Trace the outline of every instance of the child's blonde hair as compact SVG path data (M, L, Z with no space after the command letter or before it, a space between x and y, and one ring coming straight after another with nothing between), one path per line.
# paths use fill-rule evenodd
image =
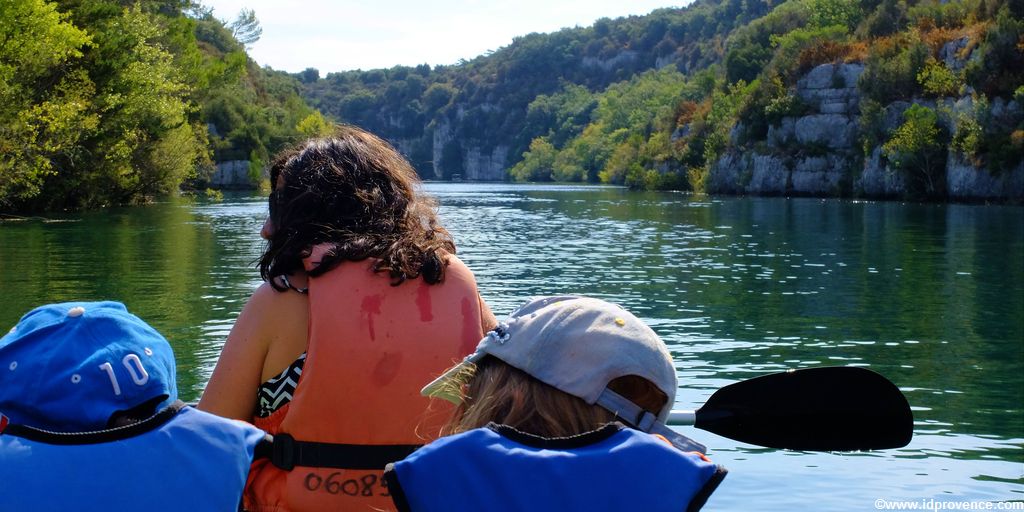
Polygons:
M544 437L567 437L594 430L616 419L613 413L597 405L588 404L583 400L546 384L492 356L488 356L454 380L452 384L460 385L463 400L442 432L445 436L484 426L491 422L507 425L526 433ZM608 387L653 414L658 414L667 401L667 396L648 380L633 374L612 380Z

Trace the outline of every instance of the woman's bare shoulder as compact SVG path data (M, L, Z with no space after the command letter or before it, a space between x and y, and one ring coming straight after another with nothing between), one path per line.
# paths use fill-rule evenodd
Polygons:
M244 329L263 346L264 354L261 381L278 374L306 350L307 343L309 307L308 295L300 293L293 289L276 290L268 283L263 283L254 293L236 324L236 328ZM301 285L305 286L305 279L301 279Z
M306 296L294 289L287 289L282 290L276 289L268 282L263 282L254 291L246 305L246 309L250 309L263 312L264 310L273 311L278 308L301 307L306 301ZM302 278L302 286L305 287L305 280ZM293 283L298 287L298 283ZM279 282L278 285L284 285ZM293 277L293 281L297 280Z
M200 408L223 416L239 419L250 419L255 407L255 399L259 383L288 364L304 350L308 308L304 296L292 290L277 291L268 283L262 283L252 294L241 312L228 336L215 369L199 404Z

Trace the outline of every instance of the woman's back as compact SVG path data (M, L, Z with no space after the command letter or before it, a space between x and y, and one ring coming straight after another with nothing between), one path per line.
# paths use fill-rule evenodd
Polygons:
M422 382L441 373L483 336L479 300L472 274L455 256L449 256L445 280L432 286L417 278L393 287L385 276L372 272L373 261L345 263L309 282L309 343L301 377L290 402L266 418L256 418L256 425L274 434L285 433L298 441L316 441L319 460L301 460L307 445L279 456L297 466L289 471L279 466L282 460L261 462L254 467L246 500L248 508L259 511L280 503L290 510L318 510L342 504L351 509L388 508L391 503L381 474L386 463L398 460L436 436L452 409L439 402L432 407L417 393Z

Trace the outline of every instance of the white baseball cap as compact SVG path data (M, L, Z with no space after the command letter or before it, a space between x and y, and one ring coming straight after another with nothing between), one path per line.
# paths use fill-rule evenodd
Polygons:
M532 299L515 311L481 340L474 353L466 357L461 363L430 383L420 392L424 395L461 403L461 397L452 393L451 381L473 364L490 355L557 389L607 409L623 421L643 431L663 435L681 450L705 452L705 447L669 429L665 422L673 405L678 383L674 365L665 344L651 328L623 308L599 299L577 296L556 296ZM652 414L607 387L614 379L628 375L639 376L649 381L667 396L668 400L657 414Z

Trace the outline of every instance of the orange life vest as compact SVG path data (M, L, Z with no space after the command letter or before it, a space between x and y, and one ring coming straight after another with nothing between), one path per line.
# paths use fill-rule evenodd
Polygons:
M472 273L458 258L449 254L443 282L430 286L419 277L393 287L387 273L372 273L372 260L345 263L309 281L309 319L307 357L292 400L267 418L254 418L254 424L275 436L275 451L289 450L285 437L300 443L307 461L336 458L338 450L347 461L329 468L299 460L290 471L280 468L280 460L291 461L291 454L275 454L275 460L259 459L252 465L244 503L250 512L372 510L393 510L393 504L382 476L385 463L401 459L414 447L433 440L452 409L441 401L429 400L419 395L420 388L473 350L483 335L480 300Z

